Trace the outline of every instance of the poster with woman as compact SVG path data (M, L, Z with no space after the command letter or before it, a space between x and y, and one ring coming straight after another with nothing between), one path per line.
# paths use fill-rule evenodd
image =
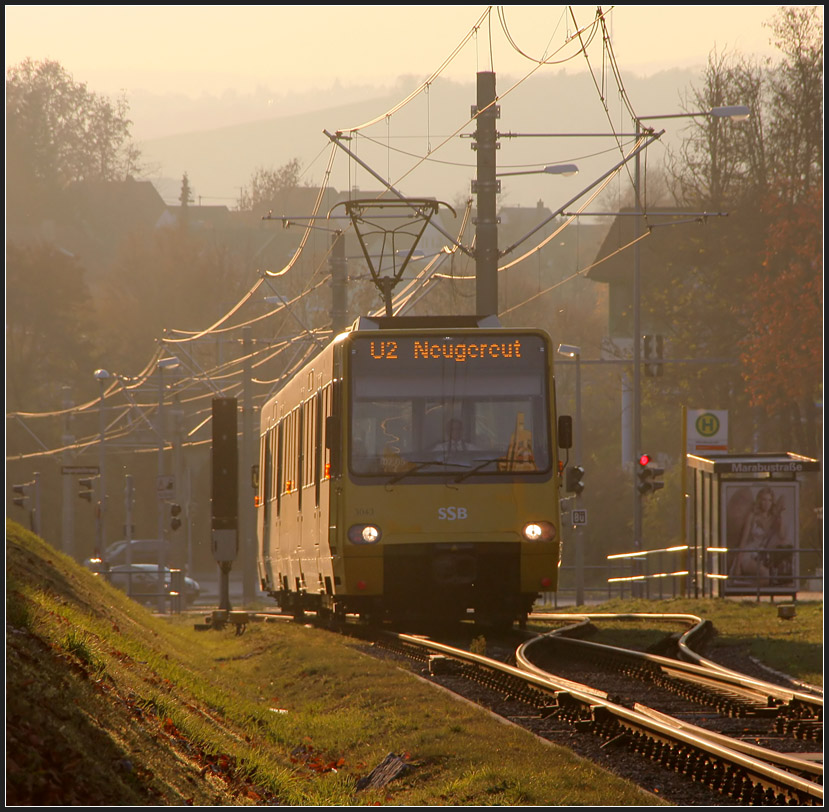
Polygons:
M796 550L798 543L798 483L760 482L723 482L721 505L724 509L721 536L727 547L724 594L788 594L797 590L798 564Z

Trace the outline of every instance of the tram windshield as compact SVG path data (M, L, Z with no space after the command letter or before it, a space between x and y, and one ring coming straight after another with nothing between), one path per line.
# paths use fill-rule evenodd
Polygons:
M459 478L519 473L536 474L549 471L551 464L550 409L548 398L546 343L540 335L488 333L422 337L392 335L354 336L350 356L350 470L357 476L409 477L443 475Z

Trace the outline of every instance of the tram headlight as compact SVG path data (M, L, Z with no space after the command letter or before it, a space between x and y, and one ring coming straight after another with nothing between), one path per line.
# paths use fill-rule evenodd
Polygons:
M382 534L380 528L374 525L358 524L360 525L353 525L348 531L348 539L355 544L375 544L379 542Z
M556 530L554 524L547 522L542 521L538 522L532 522L525 525L522 530L522 535L524 539L530 542L546 541L550 541L554 539L556 535Z

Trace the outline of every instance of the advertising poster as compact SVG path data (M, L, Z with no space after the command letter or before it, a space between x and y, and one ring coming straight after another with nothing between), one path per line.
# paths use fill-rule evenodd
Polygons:
M786 594L797 592L799 565L796 552L798 545L798 482L771 482L766 480L761 482L722 482L721 505L723 509L721 538L725 541L727 548L724 594L738 595L757 594Z

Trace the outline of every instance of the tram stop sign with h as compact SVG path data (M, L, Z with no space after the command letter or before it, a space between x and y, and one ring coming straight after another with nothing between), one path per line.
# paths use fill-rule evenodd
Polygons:
M694 410L688 409L686 426L687 444L687 453L698 454L702 452L728 452L728 410Z

